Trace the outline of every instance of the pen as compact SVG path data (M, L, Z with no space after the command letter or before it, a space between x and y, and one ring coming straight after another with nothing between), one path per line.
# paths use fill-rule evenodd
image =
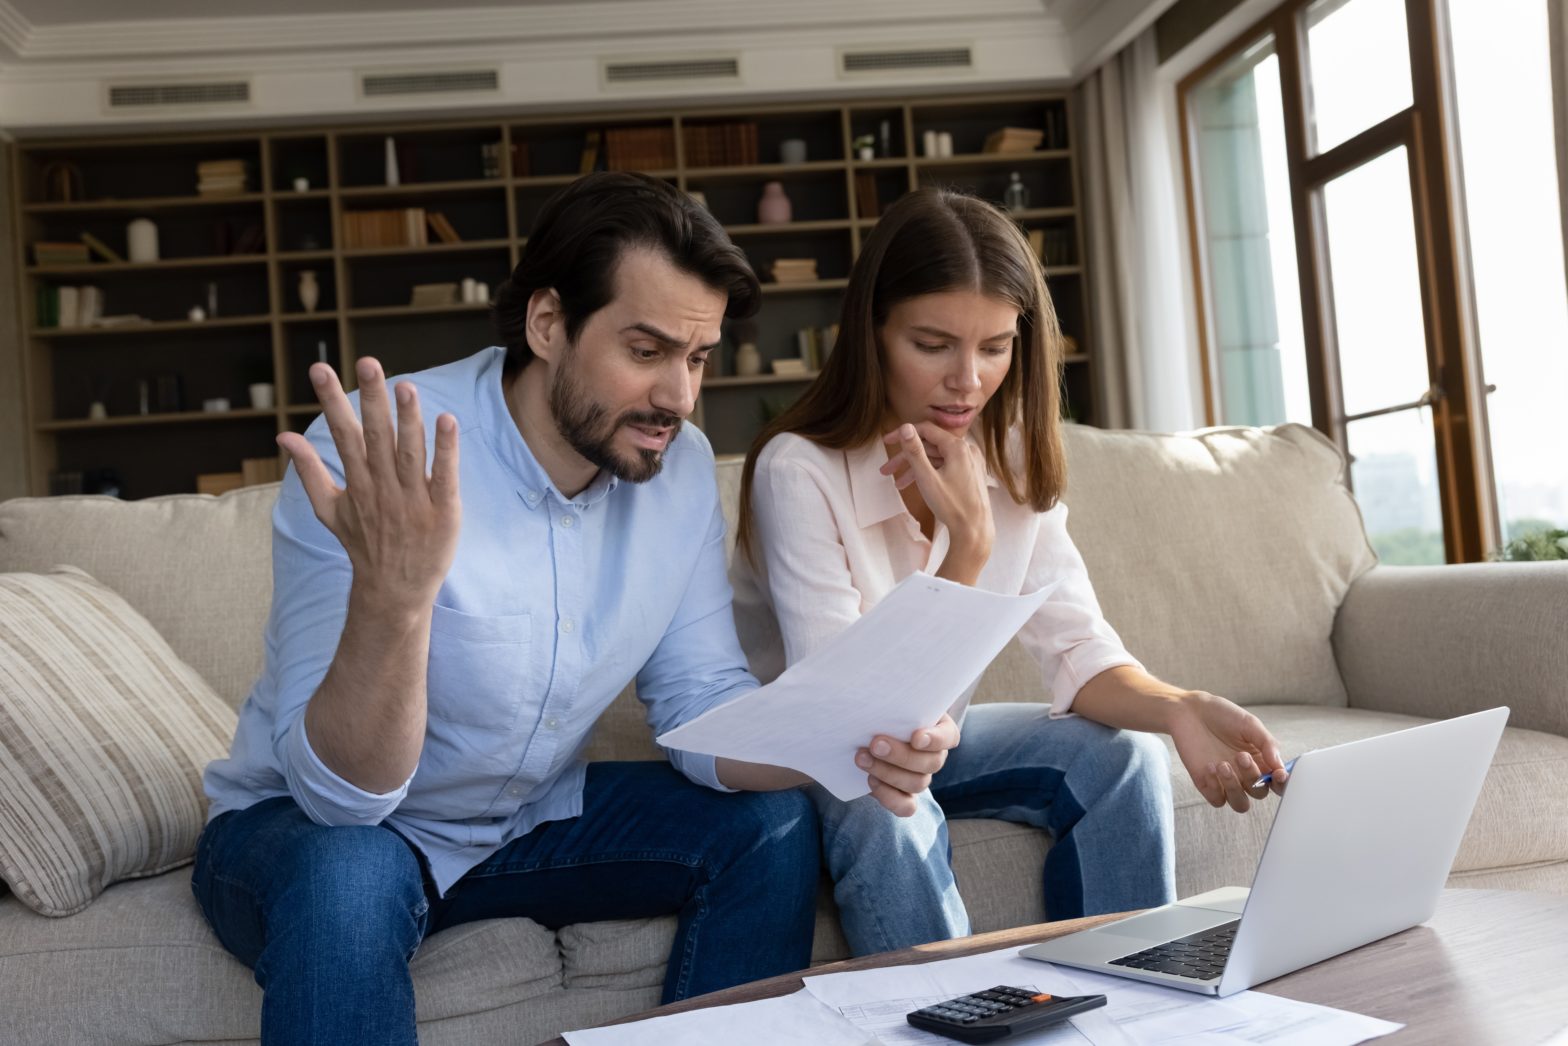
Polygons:
M1272 770L1258 779L1251 787L1257 787L1272 782L1273 776ZM1286 763L1283 768L1287 773L1291 771L1296 763L1296 759L1294 758Z

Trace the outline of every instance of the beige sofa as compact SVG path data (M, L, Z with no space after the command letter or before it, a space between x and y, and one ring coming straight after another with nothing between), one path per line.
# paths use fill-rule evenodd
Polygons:
M1110 620L1153 673L1228 696L1258 711L1289 754L1504 703L1514 712L1455 866L1452 884L1568 892L1568 610L1568 564L1494 564L1439 568L1378 568L1343 480L1342 459L1320 435L1301 427L1212 430L1188 437L1108 432L1068 427L1070 525ZM0 902L0 1043L250 1043L258 1032L260 994L248 970L220 949L192 899L188 868L111 887L83 913L62 920L39 917L8 896ZM180 496L130 503L98 497L20 500L0 504L0 571L39 570L75 563L123 594L228 701L240 703L258 669L269 588L269 486L211 497ZM422 1041L429 1044L525 1043L655 1005L673 923L671 919L574 925L555 934L522 919L475 923L430 937L413 960ZM1041 832L998 822L974 821L953 826L955 868L977 932L1044 919L1037 878L1049 841ZM1180 771L1174 776L1180 892L1248 882L1274 806L1243 815L1209 808ZM601 726L594 757L657 757L636 703L624 694ZM986 675L981 700L1048 700L1037 674L1011 647ZM824 894L814 959L842 958L847 952ZM732 520L739 468L726 462L719 469Z

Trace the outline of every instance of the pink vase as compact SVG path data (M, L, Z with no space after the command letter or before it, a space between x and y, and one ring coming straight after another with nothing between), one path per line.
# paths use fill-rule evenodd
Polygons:
M771 181L765 184L758 206L758 222L762 224L781 224L790 222L792 217L792 206L789 198L785 193L781 182Z

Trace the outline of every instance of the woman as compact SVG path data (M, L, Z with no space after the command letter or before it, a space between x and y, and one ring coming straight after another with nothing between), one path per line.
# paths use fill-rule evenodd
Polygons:
M745 463L734 575L738 623L760 676L770 678L841 631L909 574L922 569L958 583L1014 594L1060 584L1018 636L1042 670L1053 704L954 704L963 735L905 818L873 778L873 794L846 804L814 787L844 931L856 955L965 935L970 927L950 869L946 818L991 817L1035 825L1055 837L1043 872L1045 912L1054 920L1156 905L1174 900L1173 818L1167 750L1150 732L1169 733L1185 768L1209 803L1241 810L1285 782L1276 742L1256 717L1225 698L1164 683L1145 672L1104 620L1058 501L1066 477L1058 417L1059 329L1037 259L1012 221L982 200L926 188L899 199L874 227L854 267L843 305L839 339L822 373L799 402L763 429ZM856 757L864 770L905 739L877 738ZM914 749L940 746L951 735L945 728L916 732ZM1260 774L1273 770L1273 786L1251 787ZM781 642L767 643L774 617Z

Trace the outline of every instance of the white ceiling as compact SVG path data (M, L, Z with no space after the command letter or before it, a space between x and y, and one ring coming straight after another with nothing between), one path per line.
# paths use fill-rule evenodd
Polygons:
M488 105L589 106L629 97L606 95L598 78L602 59L661 60L721 54L740 57L743 83L721 95L723 101L876 91L874 79L843 80L836 71L838 49L970 46L976 62L962 77L973 87L1066 85L1075 82L1170 5L1173 0L461 0L461 6L444 7L429 0L0 0L0 130L33 132L125 123L102 103L106 83L246 78L252 84L252 105L237 117L255 121L342 117L368 108L357 96L357 73L372 69L493 67L500 70L504 93ZM903 72L884 79L881 91L964 88L952 79ZM704 97L678 86L638 97L633 104ZM434 98L424 109L433 111L452 102Z

